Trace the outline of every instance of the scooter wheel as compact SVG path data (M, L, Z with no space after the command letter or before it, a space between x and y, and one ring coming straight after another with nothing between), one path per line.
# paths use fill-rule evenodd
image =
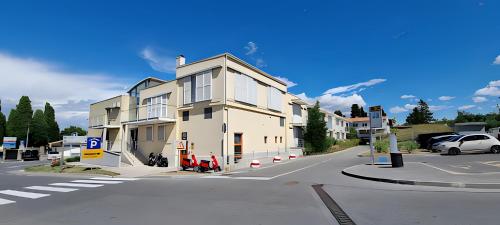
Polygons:
M196 172L200 172L200 168L197 166L193 168L193 171Z

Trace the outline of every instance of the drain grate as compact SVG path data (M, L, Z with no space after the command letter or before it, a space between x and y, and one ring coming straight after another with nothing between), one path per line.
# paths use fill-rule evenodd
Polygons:
M313 187L313 188L320 198L336 219L340 225L356 225L354 222L331 197L327 192L323 190L323 184L316 184L311 186Z

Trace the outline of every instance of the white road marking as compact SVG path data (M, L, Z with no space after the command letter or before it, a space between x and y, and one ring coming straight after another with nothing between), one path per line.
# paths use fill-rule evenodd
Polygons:
M269 180L273 178L271 177L232 177L233 179L246 180Z
M119 181L135 181L140 179L138 178L121 178L105 177L94 177L89 179L96 180L102 180Z
M99 180L75 180L70 182L81 183L98 184L119 184L124 182L120 181L115 181Z
M13 201L5 199L0 198L0 205L11 204L11 203L15 203L15 201Z
M200 178L209 178L224 179L228 179L232 177L224 176L214 176L208 175L210 176L203 176Z
M304 167L291 171L281 174L271 177L269 178L272 179L273 179L290 174L304 170L321 164L325 163L334 159L335 158L329 158L331 159L324 160L320 162L312 164L308 166Z
M42 186L31 186L27 187L24 188L28 189L35 190L47 191L60 192L64 192L64 193L78 190L79 189L71 188L62 188L58 187Z
M42 194L38 193L26 192L11 190L2 190L1 192L0 190L0 194L10 195L14 196L27 198L34 199L38 199L38 198L50 196L50 194Z
M500 174L500 172L492 172L474 173L466 173L456 172L440 168L436 166L434 166L430 164L420 162L416 162L438 170L448 173L456 175L487 175L496 174Z
M98 184L91 184L75 183L53 183L48 185L56 186L60 186L75 187L87 187L91 188L100 187L104 185Z

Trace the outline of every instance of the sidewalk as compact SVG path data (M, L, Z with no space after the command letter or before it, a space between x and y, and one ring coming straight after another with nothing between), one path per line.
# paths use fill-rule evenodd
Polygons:
M131 178L148 176L155 175L168 172L176 171L176 168L170 167L153 167L145 165L129 166L131 165L124 164L122 163L120 167L113 167L99 166L81 163L77 162L78 163L71 163L69 164L73 165L92 166L101 168L102 169L121 174L116 177L129 177Z
M481 174L461 173L460 174L447 172L433 166L418 162L408 162L401 168L393 168L389 165L358 165L347 168L342 171L343 174L349 176L361 179L383 182L411 185L435 186L444 187L477 188L488 189L500 189L500 173L485 173Z

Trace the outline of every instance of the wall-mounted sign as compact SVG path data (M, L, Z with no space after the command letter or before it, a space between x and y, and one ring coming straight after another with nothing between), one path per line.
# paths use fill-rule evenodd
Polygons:
M183 140L187 140L188 136L187 132L182 132L181 135L181 139Z
M83 151L82 149L81 158L84 159L98 159L103 158L104 153L102 149L84 149Z
M3 137L3 148L6 149L15 149L16 147L16 145L17 137Z
M87 149L101 149L101 146L102 138L98 137L88 137L87 140Z
M176 148L179 150L186 150L187 146L187 141L182 140L178 141L180 140L176 141Z

